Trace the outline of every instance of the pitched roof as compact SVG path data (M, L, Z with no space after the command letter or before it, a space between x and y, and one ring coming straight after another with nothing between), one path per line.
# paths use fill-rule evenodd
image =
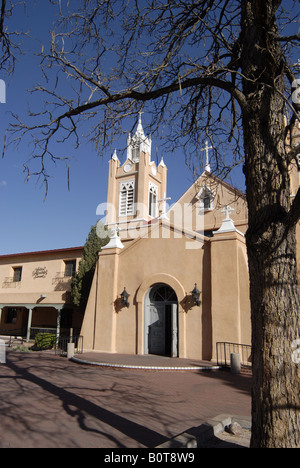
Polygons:
M78 251L83 250L83 247L72 247L70 248L64 248L60 249L48 250L29 252L25 252L10 254L0 255L0 259L18 257L23 256L40 255L47 254L62 253L66 253L72 251Z

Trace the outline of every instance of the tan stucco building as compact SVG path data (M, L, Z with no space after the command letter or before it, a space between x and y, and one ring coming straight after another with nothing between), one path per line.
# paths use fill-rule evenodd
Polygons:
M151 160L151 139L145 136L140 118L135 135L128 137L126 162L121 164L115 151L109 163L107 203L99 211L107 210L106 222L112 233L110 241L100 252L84 317L70 303L71 278L78 265L83 252L82 247L24 254L0 256L0 333L12 329L25 328L28 340L35 329L55 328L60 333L62 329L78 328L82 336L85 350L111 353L154 354L193 359L214 360L216 356L216 345L219 341L251 345L249 283L245 234L247 227L247 206L244 194L211 174L209 163L209 143L206 144L206 169L174 205L168 206L167 187L167 168L163 160L158 164ZM299 186L299 171L296 163L291 169L291 197L295 196ZM99 228L98 236L104 232Z
M28 341L39 331L53 330L59 333L69 333L70 328L80 331L82 320L82 314L72 305L70 294L72 277L78 267L83 251L82 247L71 248L47 251L24 253L0 256L0 334L13 334L26 336Z
M211 174L208 157L204 173L198 178L174 205L167 207L167 169L163 160L157 165L151 158L151 140L145 136L140 119L136 134L128 139L126 162L121 164L115 151L109 164L106 222L113 232L110 242L100 253L81 332L84 337L84 349L111 353L152 354L210 360L215 358L217 341L250 344L251 335L248 268L244 233L247 228L247 208L244 194ZM201 292L198 299L195 294Z

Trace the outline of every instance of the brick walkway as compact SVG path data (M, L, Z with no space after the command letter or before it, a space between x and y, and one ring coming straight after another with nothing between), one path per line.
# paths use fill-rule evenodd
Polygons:
M251 405L250 387L251 383L251 375L234 375L225 371L186 371L178 372L114 368L93 366L71 362L68 359L45 353L7 353L7 365L0 365L0 428L1 432L0 447L67 448L83 447L116 448L156 447L171 438L203 423L223 413L250 417Z

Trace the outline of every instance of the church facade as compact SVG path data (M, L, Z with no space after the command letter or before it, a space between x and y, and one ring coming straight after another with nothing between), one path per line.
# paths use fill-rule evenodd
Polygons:
M158 164L151 160L151 140L145 136L140 118L135 135L128 138L126 162L121 164L115 151L110 161L109 166L106 222L112 233L110 241L100 252L81 331L86 351L133 354L155 354L175 357L214 360L216 356L216 343L221 342L251 344L249 283L245 235L247 227L247 207L244 194L211 174L207 155L205 171L170 208L167 204L167 169L163 160Z
M100 251L84 317L72 304L70 295L72 276L78 268L84 247L0 256L0 334L22 333L28 341L33 338L36 331L52 330L58 334L69 334L71 328L82 335L85 351L132 354L149 354L203 360L215 360L217 343L251 344L251 330L248 269L245 236L248 221L245 195L211 173L209 162L209 142L206 143L206 165L204 171L173 205L168 206L167 187L167 168L163 160L158 164L151 160L151 139L145 136L140 117L136 133L128 138L126 160L122 165L115 151L109 163L106 223L111 233L110 242ZM291 166L291 199L295 196L300 184L300 152L298 163ZM296 143L300 140L300 128L298 123L294 135ZM98 235L107 237L107 233L99 224ZM297 262L300 266L299 249L297 249ZM297 228L297 241L299 238L299 222Z

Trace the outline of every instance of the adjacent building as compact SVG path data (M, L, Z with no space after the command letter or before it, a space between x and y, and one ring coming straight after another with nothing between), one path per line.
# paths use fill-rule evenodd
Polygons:
M70 328L80 331L82 320L82 314L72 304L70 295L72 278L78 267L83 250L82 246L57 250L24 253L0 256L0 334L21 334L29 340L39 331L54 331L58 333L69 333Z

